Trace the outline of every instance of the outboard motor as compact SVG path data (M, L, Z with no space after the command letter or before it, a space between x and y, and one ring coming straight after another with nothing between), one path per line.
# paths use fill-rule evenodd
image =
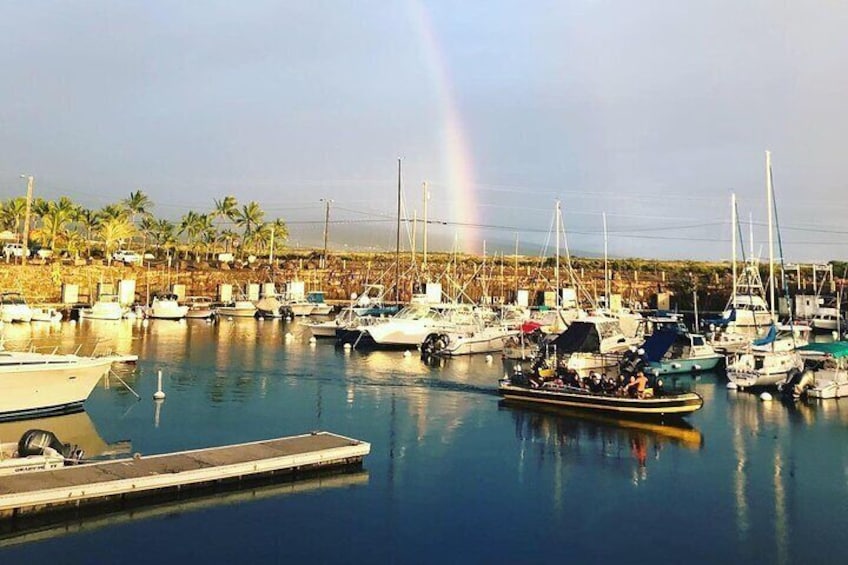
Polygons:
M426 360L430 359L447 346L449 342L448 335L433 333L428 335L422 343L420 350L422 360Z
M43 455L47 449L52 450L60 454L69 462L78 462L82 459L84 452L76 446L69 444L63 444L54 433L45 430L33 429L25 432L22 436L18 443L18 453L20 457Z
M619 366L620 373L628 377L634 375L640 371L644 371L648 364L645 354L644 349L633 350L632 348L623 354L622 360Z
M814 372L808 369L803 371L792 371L784 382L780 384L778 388L784 397L788 399L797 399L803 394L806 389L812 387L815 381Z

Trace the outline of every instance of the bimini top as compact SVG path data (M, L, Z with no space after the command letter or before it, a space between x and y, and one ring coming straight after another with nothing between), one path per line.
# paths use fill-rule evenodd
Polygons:
M645 358L650 362L658 362L662 360L665 355L675 342L679 340L687 345L689 344L689 339L687 335L681 333L675 328L661 328L648 337L641 347L644 351Z
M838 342L826 343L813 343L797 348L801 352L818 353L831 356L835 358L839 358L848 357L848 342L844 341L836 341Z
M600 351L602 339L619 336L624 339L616 319L591 318L572 321L566 330L551 342L560 353L572 353L576 352L591 353L596 353Z

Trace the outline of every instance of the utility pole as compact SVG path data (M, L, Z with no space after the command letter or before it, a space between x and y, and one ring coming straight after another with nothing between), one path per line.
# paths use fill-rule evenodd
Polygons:
M328 242L328 229L330 209L330 204L334 201L330 199L321 199L321 201L325 203L325 210L324 239L324 246L321 264L321 268L326 268L327 264Z
M27 178L27 190L25 214L22 242L23 246L22 264L25 263L28 255L28 245L29 229L34 183L34 177L31 175L23 175L22 173L21 178Z

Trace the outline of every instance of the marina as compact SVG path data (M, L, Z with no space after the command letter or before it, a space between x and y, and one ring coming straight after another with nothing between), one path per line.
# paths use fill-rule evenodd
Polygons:
M368 560L412 560L441 553L419 547L422 536L441 545L469 547L463 555L472 560L522 553L526 536L553 536L567 526L589 541L597 500L606 501L604 515L626 522L663 519L667 536L683 538L692 535L686 518L692 512L726 517L709 528L715 541L702 559L771 560L796 556L827 561L825 553L781 532L812 533L834 543L845 515L829 501L835 490L817 485L840 483L848 453L838 439L848 420L840 401L761 402L756 394L727 390L721 371L668 377L703 397L703 407L679 423L635 420L564 408L500 402L497 383L507 368L499 360L487 361L483 354L446 359L428 364L401 351L353 351L326 341L311 343L307 323L233 318L216 322L153 320L95 321L83 324L6 326L7 345L34 340L62 348L112 336L115 353L139 355L138 363L113 369L142 399L137 398L113 376L101 381L85 404L85 412L63 417L84 418L80 434L63 425L54 430L63 441L82 443L74 437L89 437L90 449L125 458L139 452L143 461L162 455L248 442L257 438L300 434L305 429L331 429L347 437L364 438L372 447L365 461L368 480L339 478L341 488L253 487L223 495L227 499L159 496L133 511L105 506L102 511L64 513L59 522L4 521L0 555L13 560L27 555L39 558L71 549L79 562L117 538L128 562L144 562L146 539L160 539L160 556L213 560L242 551L243 543L228 540L251 540L247 558L263 560L277 554L278 543L292 556L336 561L335 551L321 543L307 517L321 517L323 527L343 532ZM635 549L658 560L674 558L673 547L637 541ZM569 550L585 559L600 559L599 547L586 541ZM626 559L635 544L607 547L602 556ZM490 534L506 521L517 535L492 541ZM25 419L3 434L3 441L15 440L26 426ZM160 369L166 400L152 401ZM649 499L678 499L660 512ZM42 418L33 426L51 430L51 418ZM501 500L491 498L491 489L510 494ZM199 528L210 533L202 540L191 534ZM602 491L585 489L586 484L603 484ZM283 521L286 528L258 526ZM471 519L479 524L471 530L462 526ZM832 455L818 457L823 445ZM271 491L254 497L257 488ZM694 476L700 488L690 488Z

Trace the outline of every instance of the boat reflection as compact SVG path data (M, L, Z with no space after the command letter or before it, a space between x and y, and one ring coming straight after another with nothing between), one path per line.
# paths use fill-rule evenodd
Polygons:
M40 429L52 432L64 443L74 444L85 451L85 458L109 457L129 453L131 449L130 441L121 441L114 443L109 443L103 439L87 412L82 411L76 413L42 418L14 421L0 423L0 441L9 442L16 442L27 430Z
M185 492L180 495L180 499L155 503L155 499L140 499L139 504L129 504L119 510L107 514L99 513L95 516L96 508L87 513L82 510L75 516L50 515L36 516L13 521L4 521L0 527L0 548L58 538L66 535L92 531L117 525L221 507L264 500L287 495L295 495L324 489L345 488L368 485L369 473L361 470L353 472L343 472L339 474L325 474L309 479L292 482L265 482L248 489L234 490L225 487L193 493Z
M696 451L700 450L704 444L703 434L696 428L683 420L666 423L624 419L565 408L532 406L501 400L499 406L512 412L515 423L515 432L519 441L538 444L547 452L553 451L558 455L585 454L585 443L598 447L597 453L599 457L617 459L632 458L636 463L629 478L636 484L647 479L648 459L659 460L662 451L666 445L673 445Z

